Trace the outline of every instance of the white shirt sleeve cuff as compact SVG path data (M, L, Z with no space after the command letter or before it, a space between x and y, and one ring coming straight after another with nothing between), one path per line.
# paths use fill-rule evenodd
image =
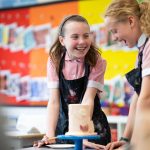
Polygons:
M87 86L88 87L93 87L99 90L99 91L103 91L103 89L104 85L100 83L95 81L89 80Z
M48 81L48 85L47 83L48 88L59 88L59 82L55 81L55 82L50 81L52 82Z
M150 68L148 68L143 70L142 71L142 77L144 77L148 75L150 75Z

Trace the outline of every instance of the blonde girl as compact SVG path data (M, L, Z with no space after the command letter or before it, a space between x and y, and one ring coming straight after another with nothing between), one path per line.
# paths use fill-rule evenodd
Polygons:
M150 116L150 91L149 93L150 85L150 42L149 38L150 34L150 3L148 2L144 2L138 3L138 1L134 0L114 0L108 7L105 13L105 22L108 29L111 32L113 40L117 41L122 43L130 48L134 47L135 45L139 50L139 52L135 69L126 74L127 79L129 82L133 87L135 91L132 101L130 105L130 109L128 117L128 120L123 135L119 141L111 143L106 146L106 149L112 150L113 149L121 146L128 142L129 142L135 146L138 142L139 144L140 136L139 132L140 126L138 119L139 120L144 112L148 112Z

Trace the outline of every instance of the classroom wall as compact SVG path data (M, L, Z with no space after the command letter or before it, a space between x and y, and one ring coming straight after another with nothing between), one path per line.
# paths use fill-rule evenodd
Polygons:
M57 28L59 24L63 17L70 14L79 14L85 17L89 22L91 26L104 23L103 17L105 9L111 0L99 1L101 0L83 0L81 1L72 1L57 3L50 3L46 5L41 5L21 8L17 8L7 9L0 10L0 25L8 26L12 24L12 23L16 23L18 28L22 26L26 29L30 29L30 27L35 28L39 27L40 25L44 25L49 24L51 32L55 28ZM2 35L0 31L0 71L9 70L8 77L9 77L13 74L19 73L18 80L25 85L25 81L35 79L36 77L40 77L45 78L46 76L46 66L48 55L48 48L44 47L38 47L35 45L30 48L31 45L34 44L30 33L27 34L26 45L28 46L28 50L26 47L18 50L12 50L9 42L7 41L11 40L6 27ZM105 76L105 80L109 80L119 75L123 76L123 75L134 67L136 57L137 53L137 50L125 50L121 48L113 49L110 47L107 48L101 47L100 48L102 52L102 56L107 60L107 67ZM47 103L45 99L34 99L30 100L30 97L28 93L20 96L19 94L29 90L28 86L19 85L23 90L15 95L10 95L8 89L3 89L0 89L0 101L12 105L46 105ZM3 85L0 86L3 88L4 84L4 80L1 79L1 83L3 81ZM53 35L50 31L50 36ZM15 98L19 96L18 100Z

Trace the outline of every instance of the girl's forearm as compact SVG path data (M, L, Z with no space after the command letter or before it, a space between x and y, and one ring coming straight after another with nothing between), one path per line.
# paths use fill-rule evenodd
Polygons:
M60 108L59 104L54 104L50 102L49 102L47 110L48 115L47 113L47 117L48 119L47 124L47 128L46 135L49 137L54 137L55 136L55 132L58 120L59 112L59 106Z
M135 93L132 98L132 103L131 101L130 108L128 118L126 126L124 132L123 137L128 138L130 140L132 136L133 128L135 120L135 116L136 110L137 101L138 97L136 93Z
M133 133L132 140L131 142L134 143L132 144L140 142L141 138L141 135L145 132L143 131L147 129L145 128L142 132L142 126L144 126L144 121L142 121L146 114L149 115L150 113L150 91L149 93L150 85L150 77L149 75L144 77L143 77L142 81L142 85L140 94L138 98L137 104L137 108L135 121ZM146 121L148 125L149 123L144 119L145 121L145 125L146 123Z
M87 89L83 98L82 103L82 104L86 104L90 106L90 112L91 118L92 118L94 106L94 101L97 90L98 89L92 88L87 88Z

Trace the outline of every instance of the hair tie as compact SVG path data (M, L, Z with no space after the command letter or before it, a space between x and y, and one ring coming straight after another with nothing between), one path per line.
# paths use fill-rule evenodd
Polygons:
M141 2L139 5L141 13L143 13L143 11L147 10L149 6L147 2Z
M143 2L143 0L136 0L138 3L139 4Z

